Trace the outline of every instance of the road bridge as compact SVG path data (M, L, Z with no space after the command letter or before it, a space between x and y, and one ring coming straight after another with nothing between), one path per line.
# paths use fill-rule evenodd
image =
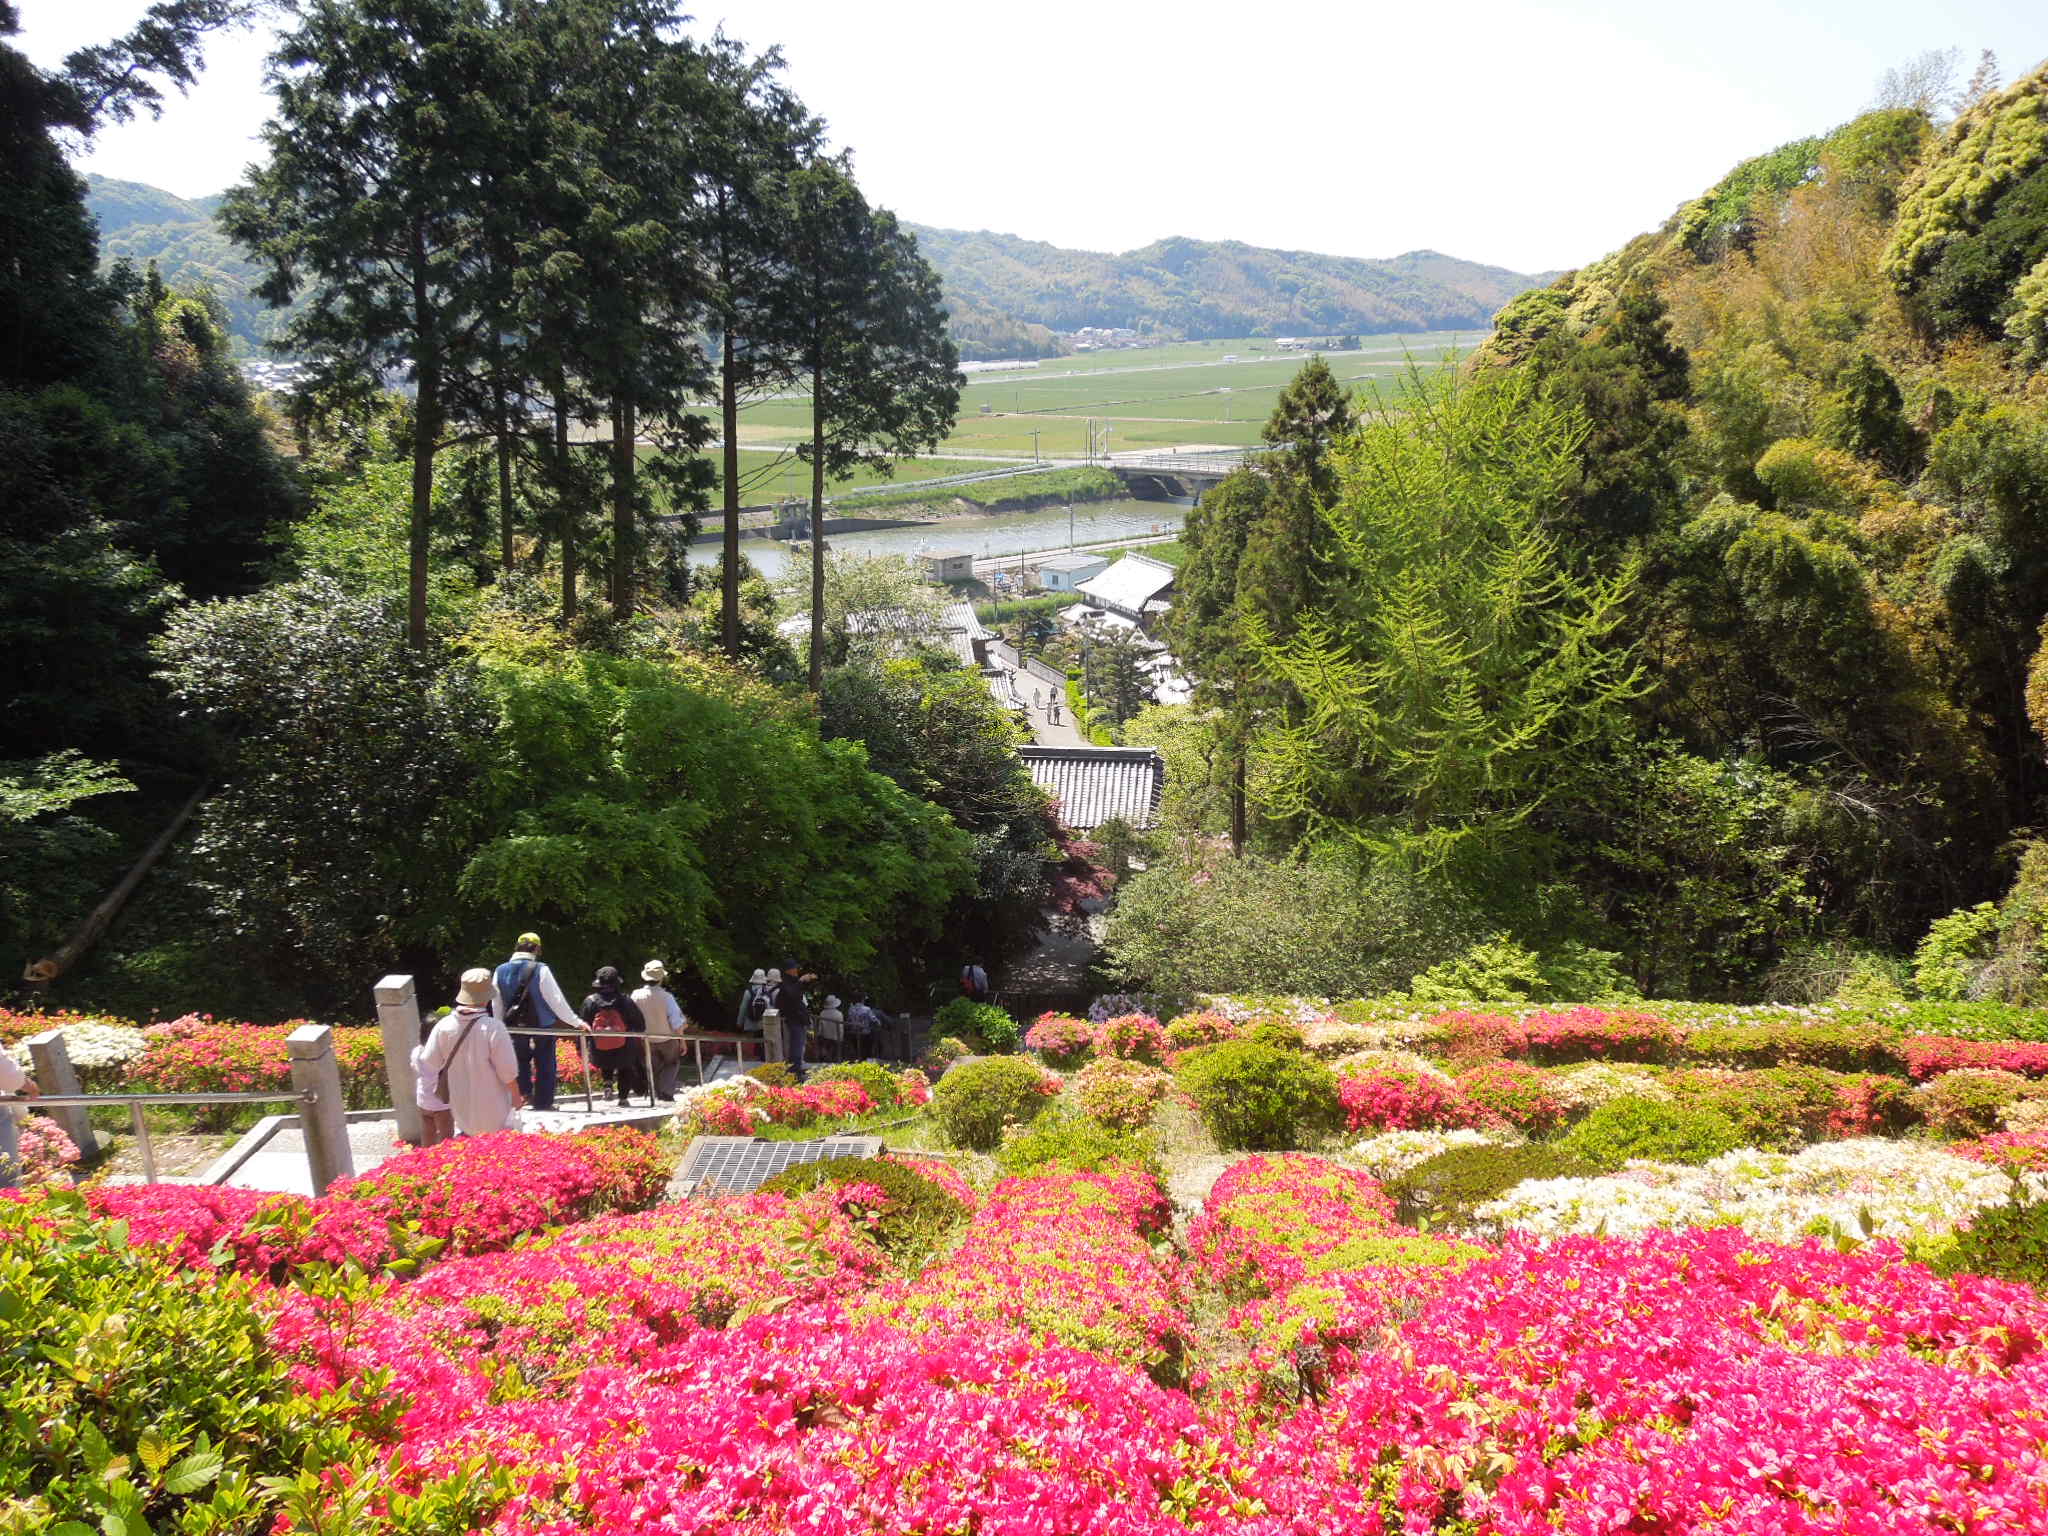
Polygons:
M1201 493L1256 457L1274 451L1275 445L1255 448L1211 450L1182 453L1165 453L1116 458L1106 466L1124 482L1126 489L1136 499L1192 503Z

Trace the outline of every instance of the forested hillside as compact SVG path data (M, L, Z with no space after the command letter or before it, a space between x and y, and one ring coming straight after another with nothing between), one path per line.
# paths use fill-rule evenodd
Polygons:
M1122 255L1070 250L1010 235L913 226L924 254L942 274L948 299L1004 313L1064 331L1088 327L1121 327L1198 339L1248 336L1483 327L1500 304L1542 279L1419 250L1386 261L1351 258L1174 237Z
M252 351L282 332L287 317L253 296L259 274L213 220L220 198L186 200L152 186L91 175L87 177L87 208L99 223L101 258L107 266L125 259L139 271L155 260L166 285L186 291L209 289L220 302L224 324L231 340Z
M1507 304L1474 366L1403 417L1352 424L1335 387L1294 392L1268 432L1297 451L1225 483L1192 518L1177 610L1178 649L1221 714L1207 763L1246 762L1252 850L1338 852L1384 887L1362 929L1390 958L1387 981L1488 931L1545 946L1605 948L1652 994L1826 991L1859 966L1899 983L1894 959L1918 947L1942 986L2018 996L2041 990L2047 850L2029 842L2047 822L2048 652L2048 69L1985 90L1944 123L1917 108L1880 110L1750 160L1624 249ZM1123 952L1144 971L1143 922L1187 932L1210 886L1146 877L1125 901ZM1232 899L1288 911L1321 898L1280 874ZM1228 794L1191 818L1214 828ZM1169 746L1192 727L1150 724Z

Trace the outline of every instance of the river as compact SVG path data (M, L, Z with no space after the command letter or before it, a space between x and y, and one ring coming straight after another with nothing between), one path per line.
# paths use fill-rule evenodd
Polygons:
M895 528L828 535L828 548L845 553L912 556L941 550L966 552L981 560L1002 556L1060 551L1075 545L1100 544L1179 532L1188 509L1166 502L1119 499L1020 512L968 516ZM768 539L747 537L740 542L743 555L771 581L782 574L790 559L787 546ZM691 565L716 565L720 555L714 513L706 518L703 537L688 548ZM848 504L849 515L858 515L858 502Z

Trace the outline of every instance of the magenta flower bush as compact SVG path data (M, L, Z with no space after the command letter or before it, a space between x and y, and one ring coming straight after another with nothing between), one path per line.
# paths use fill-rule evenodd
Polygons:
M1999 1070L2029 1077L2048 1077L2048 1043L1981 1041L1932 1036L1918 1036L1905 1039L1897 1049L1914 1081L1924 1081L1950 1071L1966 1068Z
M1382 1068L1355 1073L1339 1079L1338 1094L1350 1131L1468 1128L1490 1123L1495 1117L1453 1083L1431 1073L1397 1068Z
M1460 1074L1455 1082L1459 1091L1489 1117L1528 1132L1540 1133L1556 1128L1569 1116L1568 1102L1550 1073L1520 1062L1498 1060L1479 1063Z
M1047 1012L1039 1016L1025 1033L1023 1042L1026 1049L1037 1052L1052 1066L1064 1070L1078 1066L1094 1048L1097 1026L1079 1018Z
M1129 1013L1108 1018L1096 1027L1094 1049L1099 1056L1139 1061L1157 1065L1163 1060L1166 1048L1165 1032L1157 1018L1145 1013Z

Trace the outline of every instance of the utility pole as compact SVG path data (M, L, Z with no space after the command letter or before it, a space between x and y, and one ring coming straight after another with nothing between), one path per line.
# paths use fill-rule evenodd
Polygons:
M1039 448L1039 441L1042 429L1033 429L1030 434L1034 440L1033 459L1034 465L1040 461Z

